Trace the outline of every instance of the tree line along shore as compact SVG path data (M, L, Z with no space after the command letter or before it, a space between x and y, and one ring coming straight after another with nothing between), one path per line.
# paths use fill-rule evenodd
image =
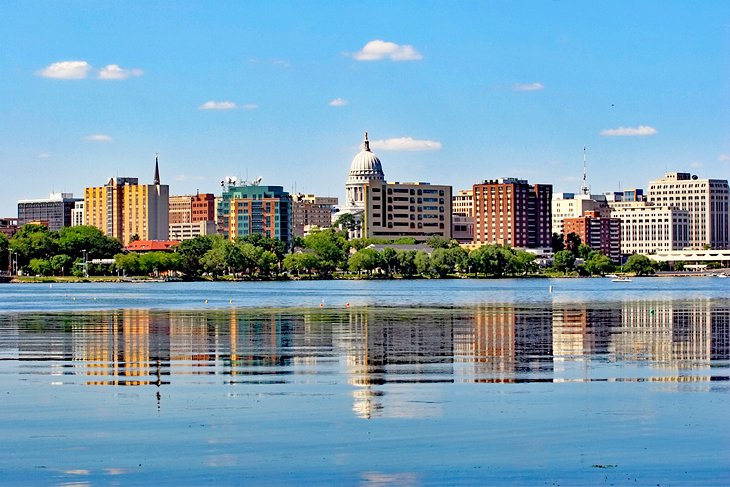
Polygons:
M106 280L167 278L189 280L265 280L288 279L374 278L542 277L606 275L617 271L617 266L606 256L569 237L568 242L557 241L552 266L539 266L535 254L505 246L487 245L468 251L454 241L432 236L425 244L428 251L418 249L413 239L384 240L380 239L347 239L347 232L331 228L314 232L304 237L295 237L290 249L283 241L252 234L232 241L217 235L200 236L181 242L169 252L125 252L119 240L107 237L97 227L85 226L65 227L57 231L50 231L42 225L26 224L10 240L0 233L0 269L5 269L18 280ZM631 255L620 271L636 275L647 275L663 269L644 255Z

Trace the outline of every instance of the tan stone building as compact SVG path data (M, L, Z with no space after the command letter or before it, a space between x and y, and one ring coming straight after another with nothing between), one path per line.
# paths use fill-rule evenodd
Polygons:
M403 237L413 237L418 241L424 241L433 236L440 236L451 240L451 209L452 187L444 185L434 185L424 182L384 182L370 181L363 186L365 206L363 220L364 237L395 239Z
M313 194L303 194L299 193L292 196L292 232L293 236L305 236L310 228L327 228L331 226L333 213L339 202L338 197L332 197L316 196Z
M117 239L125 245L135 236L142 240L168 240L169 232L168 226L169 216L169 185L160 185L158 164L156 160L154 184L148 185L139 185L138 178L122 177L111 178L105 186L85 188L84 199L84 223L98 228L106 235Z
M662 205L656 205L646 202L612 202L611 207L611 216L621 220L621 254L628 254L638 253L644 254L683 249L689 245L689 220L687 211Z
M666 206L686 211L688 220L688 244L691 248L700 249L706 245L714 249L726 249L730 247L728 202L729 198L728 181L716 179L701 179L688 173L671 172L665 174L663 178L650 181L647 196L648 201L653 202L657 205Z

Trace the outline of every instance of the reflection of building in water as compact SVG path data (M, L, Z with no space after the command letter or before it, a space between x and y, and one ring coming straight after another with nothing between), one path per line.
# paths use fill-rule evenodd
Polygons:
M85 374L95 378L88 381L87 385L139 385L162 384L162 375L167 375L170 358L170 313L152 313L148 310L140 309L129 309L121 311L101 314L92 325L82 320L73 324L74 360L85 362Z
M455 330L455 342L456 360L471 366L473 370L463 367L459 368L466 380L475 380L479 382L513 382L531 379L526 374L548 370L551 368L552 347L552 318L550 309L538 308L517 308L511 305L492 305L473 308L473 319L468 322L462 322Z
M709 364L709 360L727 359L729 355L730 327L730 311L727 307L715 305L711 300L695 300L687 302L657 301L625 302L621 304L623 316L621 333L614 335L612 342L614 352L618 358L644 359L659 362L695 361Z
M410 389L406 384L410 383L449 382L453 381L453 341L454 315L451 310L425 311L418 310L398 311L368 310L354 310L345 315L342 345L346 349L349 383L359 387L353 393L353 410L359 417L368 418L375 416L402 417L423 417L441 413L438 404L431 397L419 402L417 395L426 391L422 388ZM400 384L396 389L383 387L390 383Z
M593 308L584 303L569 304L561 303L553 305L552 320L553 318L552 338L554 359L559 360L573 357L590 356L607 353L611 328L619 323L621 319L621 310L609 307L599 307Z

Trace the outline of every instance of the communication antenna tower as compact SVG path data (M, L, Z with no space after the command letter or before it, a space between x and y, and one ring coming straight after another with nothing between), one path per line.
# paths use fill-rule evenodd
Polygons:
M590 189L587 182L587 173L586 150L586 146L584 146L583 155L583 180L581 188L581 193L584 195L590 195Z

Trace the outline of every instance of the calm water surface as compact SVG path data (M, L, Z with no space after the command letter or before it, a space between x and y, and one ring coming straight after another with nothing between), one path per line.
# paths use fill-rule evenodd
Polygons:
M9 485L264 484L430 485L435 484L611 485L724 485L730 480L730 282L714 278L648 278L621 285L606 279L304 282L280 283L196 283L0 285L0 429L0 483Z

